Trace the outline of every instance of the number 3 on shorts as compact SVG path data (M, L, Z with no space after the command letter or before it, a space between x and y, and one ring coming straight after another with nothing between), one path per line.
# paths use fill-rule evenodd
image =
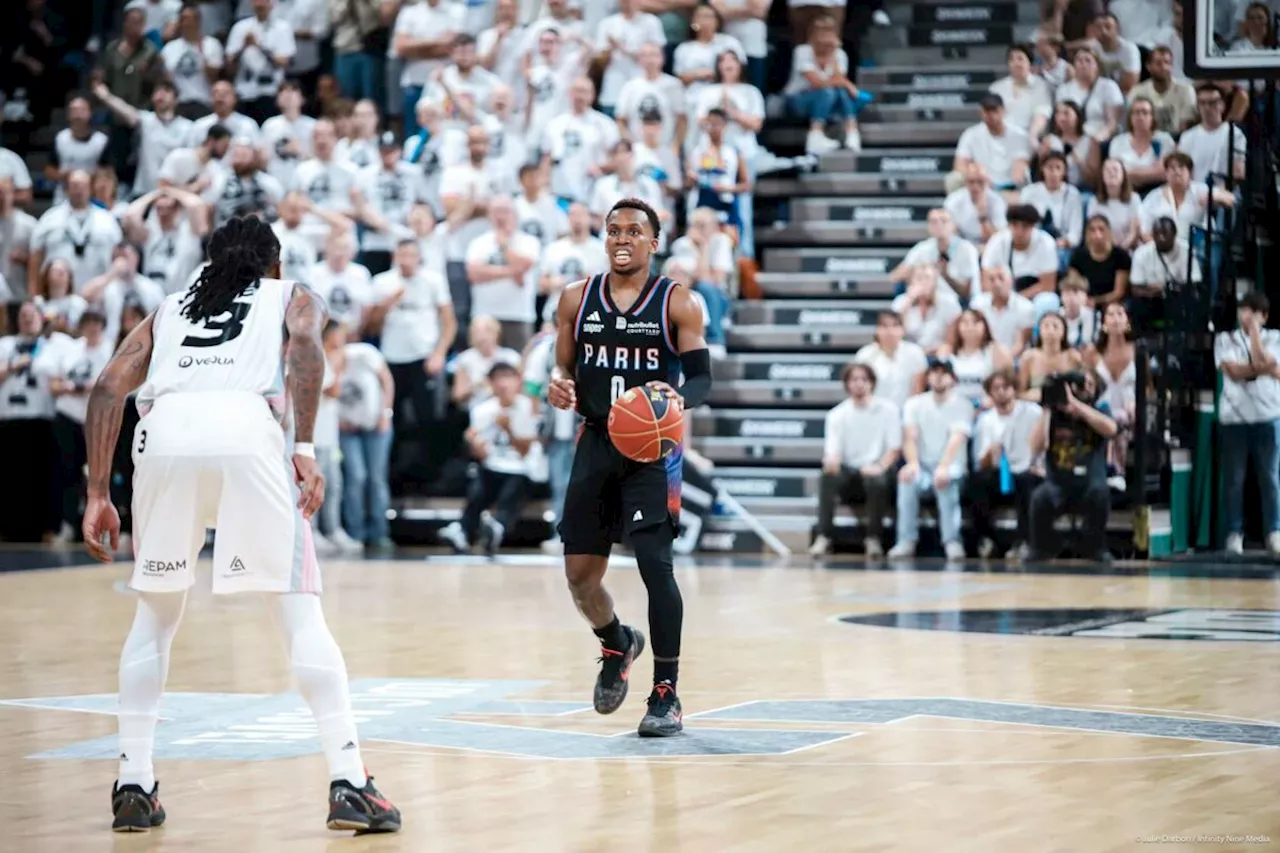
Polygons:
M138 444L136 452L140 454L145 450L147 437L147 433L145 429L139 431L138 438Z
M611 403L617 401L622 394L626 391L624 377L615 375L611 379Z

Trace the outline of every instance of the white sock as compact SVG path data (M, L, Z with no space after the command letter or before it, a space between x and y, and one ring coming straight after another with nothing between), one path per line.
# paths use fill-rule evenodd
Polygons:
M359 789L365 785L366 777L350 700L347 672L342 654L327 626L318 595L293 593L278 596L277 612L286 638L291 665L303 697L315 717L323 750L328 764L331 781L345 780Z
M118 718L120 753L118 779L119 785L136 784L149 793L154 787L153 747L160 702L167 676L170 648L182 616L187 593L149 593L140 595L134 621L121 655L119 671Z

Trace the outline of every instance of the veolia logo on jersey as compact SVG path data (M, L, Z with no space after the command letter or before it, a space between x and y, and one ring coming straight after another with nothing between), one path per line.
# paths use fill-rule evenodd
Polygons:
M183 356L179 359L178 366L181 368L194 368L213 366L230 366L234 364L234 359L229 357L212 356L206 357L194 358L190 356Z

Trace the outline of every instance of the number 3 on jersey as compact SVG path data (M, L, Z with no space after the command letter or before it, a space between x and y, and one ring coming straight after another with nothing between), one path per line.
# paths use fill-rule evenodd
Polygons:
M610 387L611 389L611 403L616 401L626 392L624 377L616 375L611 377Z
M183 339L182 347L215 347L235 339L241 334L252 303L237 301L232 303L230 310L217 317L207 319L202 326L206 331L217 333L212 337L189 335Z

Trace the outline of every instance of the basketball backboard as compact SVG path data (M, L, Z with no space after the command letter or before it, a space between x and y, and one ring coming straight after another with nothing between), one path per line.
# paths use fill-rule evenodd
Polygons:
M1276 47L1277 26L1280 22L1280 0L1183 0L1183 28L1185 41L1184 71L1191 79L1280 79L1280 48Z

